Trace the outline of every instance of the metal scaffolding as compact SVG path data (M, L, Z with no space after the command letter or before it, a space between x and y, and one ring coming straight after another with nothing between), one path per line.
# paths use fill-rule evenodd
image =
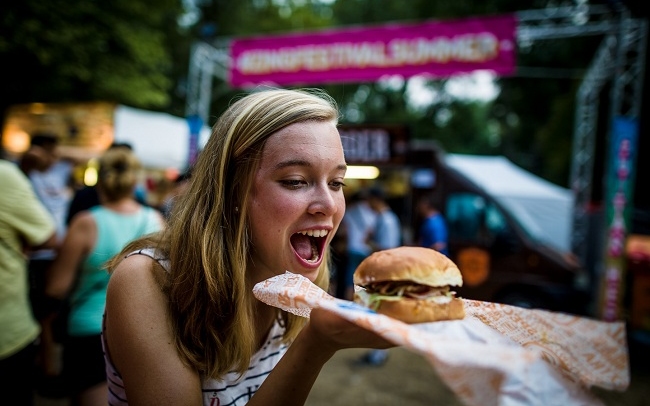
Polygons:
M631 18L627 9L613 10L607 6L593 6L581 1L574 6L522 11L518 12L517 42L520 48L528 47L537 41L595 35L605 36L584 77L577 95L570 184L575 194L574 220L572 238L572 250L586 264L588 252L588 209L591 199L599 99L602 89L608 82L612 82L610 97L610 112L609 123L615 117L638 118L640 113L647 33L647 20ZM187 116L197 115L207 123L212 95L212 77L217 76L226 82L230 64L229 41L224 39L215 46L201 41L192 48L190 59L186 112Z
M230 65L229 45L226 41L222 46L217 47L205 42L196 42L192 47L191 51L188 75L188 81L186 101L186 117L197 116L201 118L204 123L207 123L208 119L212 96L213 85L212 78L215 76L227 82L228 69Z

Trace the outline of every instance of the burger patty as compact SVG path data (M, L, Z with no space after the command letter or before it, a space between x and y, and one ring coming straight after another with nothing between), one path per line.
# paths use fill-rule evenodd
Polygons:
M362 287L369 293L373 293L385 296L389 296L404 297L422 300L440 296L453 296L455 292L450 292L450 288L448 285L436 287L414 283L409 281L383 281L379 282L375 282Z

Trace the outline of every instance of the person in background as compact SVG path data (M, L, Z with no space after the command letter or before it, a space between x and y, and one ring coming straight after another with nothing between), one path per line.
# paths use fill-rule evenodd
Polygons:
M25 253L32 249L57 247L56 225L51 215L36 195L28 178L20 170L17 165L4 159L0 159L0 379L3 399L10 400L12 405L32 405L35 391L35 366L37 350L37 343L41 330L30 305L28 279L28 260Z
M213 127L212 134L195 165L186 194L181 195L166 230L128 245L108 266L112 273L108 290L103 336L110 389L109 404L220 405L300 405L305 401L323 365L340 349L354 347L385 348L391 345L381 337L324 309L313 309L308 320L257 301L252 291L255 284L287 271L301 275L326 290L329 282L329 246L345 212L343 182L347 168L337 127L338 112L332 99L321 91L270 89L252 93L233 102Z
M368 238L368 242L373 252L393 248L400 246L402 241L401 224L399 218L387 202L385 193L380 187L372 187L368 193L368 204L372 210L376 213L374 228ZM361 359L362 363L378 366L382 365L386 362L388 355L388 350L376 349L368 352Z
M418 245L422 247L430 248L438 251L447 256L449 255L448 246L448 229L443 215L437 210L435 198L431 195L423 195L418 201L416 207L417 213L423 218L419 231Z
M100 204L99 194L95 185L91 186L85 186L75 192L70 203L66 216L66 225L69 225L74 215L80 212L91 208ZM146 194L143 189L137 185L135 191L135 199L141 204L146 205ZM120 148L125 148L132 151L132 146L127 143L114 143L109 146L109 149Z
M376 215L373 229L367 240L373 252L397 247L401 245L402 238L401 229L401 223L398 217L387 202L385 193L380 187L372 187L368 193L368 205L374 211Z
M59 252L48 273L45 292L52 310L56 310L55 304L69 297L69 312L67 320L67 334L63 342L63 376L70 392L73 405L92 405L105 404L108 396L101 336L102 321L106 300L106 290L110 276L104 267L106 262L132 240L162 229L166 223L157 210L140 204L133 198L141 167L140 163L131 150L124 148L113 148L106 151L99 159L97 190L100 198L100 204L74 216ZM53 345L51 330L54 312L43 320L43 346L45 354L52 354L47 348ZM53 374L57 372L53 362L45 364L46 373ZM46 361L52 360L45 355Z
M346 289L347 279L346 274L348 266L347 241L347 230L344 222L341 223L330 244L330 255L331 259L330 268L330 278L329 294L338 298L344 299L348 299Z
M21 169L29 178L38 197L55 219L58 233L60 238L64 237L66 230L65 218L72 196L72 174L75 162L70 159L62 158L59 152L59 139L56 134L47 132L36 132L31 136L30 147L23 155L20 160Z
M174 181L172 189L165 197L161 205L160 209L166 219L168 219L171 215L174 204L181 195L185 193L188 187L191 174L191 168L184 172L179 175Z
M353 274L360 263L364 259L373 251L368 242L369 236L372 234L376 220L376 213L369 207L367 192L363 188L350 197L350 201L343 219L347 236L347 267L342 280L343 286L343 290L340 297L349 300L353 300L354 291L353 278Z
M38 198L50 213L55 221L58 240L63 241L67 228L65 218L72 195L72 174L75 163L71 160L60 156L58 135L50 132L36 132L31 136L30 147L22 156L19 162L20 167L28 177ZM35 250L30 253L28 267L30 282L30 299L33 310L38 319L46 309L44 298L45 273L56 256L56 247Z

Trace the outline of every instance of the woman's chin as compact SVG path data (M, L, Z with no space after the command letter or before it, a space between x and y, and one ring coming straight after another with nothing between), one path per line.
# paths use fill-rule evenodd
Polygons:
M297 260L297 265L295 269L295 273L298 273L307 278L311 281L314 282L317 278L319 274L322 263L322 257L315 261L306 260L300 257L296 256Z
M301 274L308 279L314 284L319 274L319 270L313 270L305 274Z

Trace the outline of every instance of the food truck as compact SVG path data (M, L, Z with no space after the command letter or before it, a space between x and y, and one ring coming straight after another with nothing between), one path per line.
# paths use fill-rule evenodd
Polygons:
M580 286L586 272L569 250L572 203L571 191L549 184L529 173L522 174L527 182L537 182L536 186L542 188L544 195L533 194L534 188L525 189L531 196L527 201L517 202L499 195L470 176L458 158L469 158L447 153L435 143L409 140L407 129L399 126L355 126L344 125L340 128L348 165L375 165L380 173L374 180L352 184L353 188L381 184L389 196L389 204L402 220L405 244L413 244L417 239L418 226L421 220L415 213L415 201L424 194L433 194L449 228L449 243L450 257L459 267L463 275L464 286L456 291L465 298L582 314L586 312L589 299L586 287ZM544 230L549 218L555 218L555 225L551 224ZM531 218L535 217L546 212L547 218ZM501 182L510 182L510 179L496 179Z

